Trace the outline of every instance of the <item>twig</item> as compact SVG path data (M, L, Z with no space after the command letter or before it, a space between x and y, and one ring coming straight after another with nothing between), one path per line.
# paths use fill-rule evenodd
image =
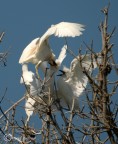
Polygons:
M0 35L0 41L1 43L4 36L5 32L2 32Z
M68 128L67 133L67 138L69 136L71 129L72 121L73 117L73 113L75 101L75 98L73 98L72 103L71 111L70 116Z
M7 90L7 89L6 87L4 94L1 99L0 101L0 105L1 104L6 94Z
M9 109L4 112L4 114L7 114L11 109L12 111L13 107L17 106L19 103L25 99L25 97L23 97L20 99L12 105ZM1 115L0 118L1 119L4 115Z

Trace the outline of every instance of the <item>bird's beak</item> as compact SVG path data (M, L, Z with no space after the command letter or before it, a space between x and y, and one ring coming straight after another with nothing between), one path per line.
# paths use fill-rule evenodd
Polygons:
M51 61L48 63L52 66L57 66L57 63L55 61Z
M58 74L57 76L61 76L65 74L65 71L61 70L58 71L62 72L62 74Z

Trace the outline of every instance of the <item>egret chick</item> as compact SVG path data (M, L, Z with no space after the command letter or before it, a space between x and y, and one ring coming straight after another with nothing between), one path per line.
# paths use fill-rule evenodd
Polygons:
M73 108L75 109L78 109L79 107L78 99L77 98L83 93L86 87L88 82L88 78L87 77L83 72L84 68L88 73L89 74L91 74L92 70L96 68L97 66L95 59L91 59L91 55L87 54L86 55L78 56L77 58L73 59L70 65L70 68L63 67L62 74L61 74L59 79L57 80L58 94L63 100L64 98L65 103L71 108L73 104ZM100 62L100 58L99 57L98 62ZM76 98L77 100L75 101Z
M26 126L30 118L33 113L34 109L34 105L36 101L31 97L34 96L38 93L37 92L37 91L39 92L40 92L41 88L41 82L38 80L33 72L28 70L28 68L27 64L23 64L22 67L22 76L20 81L21 85L23 82L27 88L27 94L28 98L26 99L25 108L26 116L27 114L26 124ZM36 92L35 90L34 90L34 86L36 90L37 90Z

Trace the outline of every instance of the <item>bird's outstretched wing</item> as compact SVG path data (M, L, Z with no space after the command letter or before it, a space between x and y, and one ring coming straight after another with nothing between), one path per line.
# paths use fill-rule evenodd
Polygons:
M50 28L53 29L54 27L55 32L54 30L54 35L60 37L72 37L79 36L83 33L81 32L84 31L84 25L76 23L65 22L61 22L61 23L55 25Z
M67 45L64 45L62 48L60 53L58 57L55 61L57 64L61 65L61 64L65 58L66 56Z
M73 59L73 61L71 63L70 68L72 72L81 71L83 70L84 67L86 71L90 72L97 67L97 63L101 63L101 57L99 57L97 58L99 59L95 60L94 56L90 54L85 54L87 55L83 55L76 57L78 58Z
M41 43L45 40L50 36L53 35L59 37L74 37L82 35L82 31L84 31L84 25L76 23L66 22L61 22L55 25L52 25L44 34L41 38Z
M90 71L91 73L92 69L98 68L97 67L97 63L100 63L101 61L101 57L98 57L95 61L95 58L93 54L85 54L87 55L82 55L82 59L81 57L82 61L82 67L86 68L85 69ZM78 58L80 59L79 56Z

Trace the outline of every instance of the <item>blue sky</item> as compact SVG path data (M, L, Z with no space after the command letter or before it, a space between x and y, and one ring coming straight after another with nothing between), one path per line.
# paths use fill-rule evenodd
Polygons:
M25 91L23 86L19 83L21 75L21 66L18 61L23 50L32 39L39 37L53 24L58 23L62 21L75 22L83 24L87 27L82 36L75 38L69 38L68 42L71 49L77 54L78 52L78 48L82 45L84 40L89 45L92 39L94 42L94 47L95 51L99 51L101 47L101 40L100 33L98 29L98 24L104 19L103 15L100 11L103 7L107 5L109 1L107 0L88 0L90 1L84 0L28 0L24 0L18 1L14 0L10 1L2 0L0 2L0 31L5 31L5 36L3 41L0 45L0 52L4 51L9 50L9 54L8 58L7 67L0 67L0 95L2 96L6 87L8 88L6 98L14 102L22 97ZM118 0L112 0L111 3L109 17L110 15L109 21L109 25L111 29L115 26L118 27L118 7L117 9L118 4ZM61 37L60 39L52 37L50 41L52 48L55 54L58 55L59 52L65 41ZM114 49L115 55L117 54L118 40L118 30L117 28L115 34L112 40L115 45ZM69 65L69 61L73 58L68 54L67 62L65 59L64 64ZM5 107L5 99L4 101L4 109ZM86 50L83 48L83 52Z

